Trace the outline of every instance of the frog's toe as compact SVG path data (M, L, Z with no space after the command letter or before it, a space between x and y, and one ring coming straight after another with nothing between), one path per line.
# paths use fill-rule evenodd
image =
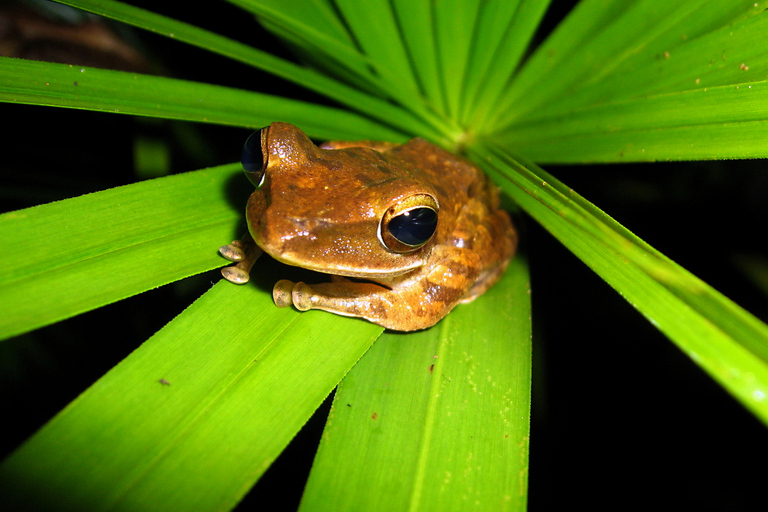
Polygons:
M276 283L273 289L273 299L275 304L279 307L287 307L293 304L292 293L294 285L292 281L283 279Z
M219 247L219 252L221 256L230 261L234 262L238 262L243 260L246 258L246 254L239 241L235 241L230 244Z
M300 311L306 311L311 309L316 306L317 295L313 291L311 287L302 282L298 282L293 286L292 293L292 301L294 306Z
M312 287L302 282L293 282L289 280L280 280L275 285L273 289L273 300L278 307L285 307L293 305L296 309L303 312L312 309L327 309L329 305L328 298L318 294ZM336 311L332 307L329 311Z
M219 248L219 253L226 259L236 264L223 268L221 272L224 278L235 284L244 284L248 282L250 278L250 272L256 261L263 252L249 237L243 240L236 240L229 244Z
M222 268L221 271L223 277L230 282L236 284L244 284L248 282L250 278L249 272L241 268L236 265Z

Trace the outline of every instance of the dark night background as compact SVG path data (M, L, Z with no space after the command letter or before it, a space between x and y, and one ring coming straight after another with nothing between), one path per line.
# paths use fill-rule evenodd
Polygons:
M679 507L702 510L743 509L763 501L768 443L765 427L708 377L613 290L530 219L523 219L524 247L530 263L533 294L534 368L529 509L546 510L566 501L582 503L596 509L650 506ZM750 280L742 265L745 256L765 257L764 234L768 221L766 164L765 160L565 167L546 167L549 171L650 243L764 321L768 318L768 296ZM0 181L0 211L7 211L136 181L133 162L133 143L138 136L169 140L173 173L235 161L248 131L225 127L142 120L126 116L0 103L0 116L11 130L4 135ZM76 396L182 310L219 277L216 271L137 296L0 344L0 400L5 427L0 452L4 457ZM316 101L315 97L257 71L164 38L136 31L133 36L171 76L258 90ZM272 501L295 511L327 411L326 403L238 508L249 511ZM237 9L223 2L189 11L164 13L288 57L288 53ZM541 31L546 34L568 10L573 2L554 2ZM206 144L195 153L184 148L190 132ZM8 37L7 25L0 25L0 37Z

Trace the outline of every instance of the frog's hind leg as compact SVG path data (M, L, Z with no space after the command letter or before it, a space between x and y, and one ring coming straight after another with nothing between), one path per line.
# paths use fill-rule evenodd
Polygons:
M482 272L481 273L478 279L472 287L460 301L462 303L469 303L484 293L499 280L504 273L508 265L509 260L500 265Z
M295 283L288 280L281 280L276 283L273 290L273 297L275 304L279 307L295 306L299 311L306 311L312 309L318 309L345 316L361 317L386 327L390 327L387 323L392 311L396 310L397 304L392 301L393 297L390 290L380 285L369 282L357 282L335 276L333 282L308 285L302 282Z
M273 298L276 304L281 307L293 305L300 310L319 309L346 316L361 317L386 328L401 331L411 331L431 327L447 314L462 298L471 287L477 277L476 255L456 248L440 247L434 251L439 257L428 261L429 272L403 276L379 283L354 281L336 276L334 282L309 285L301 282L296 283L286 280L279 281L274 287Z

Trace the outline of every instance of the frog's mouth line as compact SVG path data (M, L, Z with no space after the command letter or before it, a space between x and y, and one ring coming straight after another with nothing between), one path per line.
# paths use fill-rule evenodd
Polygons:
M379 279L385 280L391 278L401 276L421 267L422 261L415 261L412 265L395 270L388 269L384 270L373 269L367 270L362 270L358 267L352 269L341 266L333 266L326 264L316 266L308 264L304 261L301 262L291 259L290 255L280 254L273 254L268 251L265 251L274 259L282 263L312 271L322 274L335 275L346 277L372 281L381 284Z
M382 287L387 290L392 290L393 288L390 283L389 280L383 281L346 276L342 276L350 281L356 283L366 283L371 284Z

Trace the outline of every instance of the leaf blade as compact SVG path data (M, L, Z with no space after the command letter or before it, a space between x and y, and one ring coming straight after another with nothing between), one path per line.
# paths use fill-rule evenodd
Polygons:
M500 140L538 162L555 163L619 162L740 158L759 158L768 156L763 137L768 118L765 105L768 100L768 82L763 81L691 90L608 103L517 125L500 135Z
M91 68L0 57L0 101L73 108L237 126L257 129L279 119L299 126L310 135L325 139L357 139L371 137L383 140L403 141L406 136L375 121L347 111L248 91L175 79Z
M439 70L441 74L441 81L446 101L448 118L459 119L459 114L462 109L463 91L470 57L473 34L479 13L480 2L476 0L469 1L449 0L437 4L434 10L434 22Z
M526 262L518 255L501 281L470 305L459 306L435 328L406 336L386 333L340 385L299 510L462 510L468 498L482 510L525 510L531 357L530 330L530 301Z
M549 0L520 0L516 2L503 1L487 2L480 11L477 30L471 47L470 68L467 73L467 80L465 85L462 118L472 131L481 131L488 129L489 117L498 108L499 100L508 88L539 23L549 4Z
M559 69L578 56L578 50L588 43L592 38L625 12L631 3L613 0L584 0L579 3L536 50L513 80L497 108L497 119L491 119L491 127L496 126L498 119L508 120L514 105L526 103L530 95L534 94L538 97L554 97L552 90L560 87L562 81L541 83L542 78L561 74Z
M305 66L300 66L249 46L197 27L133 6L113 0L60 0L59 3L68 5L162 35L218 54L264 71L317 92L353 109L377 118L389 118L389 122L404 128L412 127L419 122L406 111L382 100ZM343 61L348 62L352 59L348 54ZM367 61L360 64L364 67L368 65ZM325 19L331 19L326 14Z
M413 108L418 101L419 89L396 23L393 7L387 2L379 0L370 0L364 4L345 0L340 0L335 3L364 54L370 58L370 63L378 76L386 83L388 92L403 104L410 104Z
M503 149L486 147L487 153L473 153L481 164L522 207L626 299L733 396L764 423L768 424L768 327L744 310L650 246L596 207L531 162L522 163Z
M23 503L29 508L67 510L134 510L160 507L166 510L219 510L232 508L269 465L347 371L367 349L383 329L368 323L317 312L305 314L273 306L270 294L253 286L236 286L223 280L91 387L0 464L0 504ZM318 338L344 340L333 344L317 343Z
M0 234L7 243L0 248L0 258L4 263L0 273L0 305L5 312L0 321L0 339L7 338L222 265L226 262L216 255L217 239L222 246L240 235L233 232L242 214L231 207L226 195L227 183L240 172L239 166L234 164L129 185L0 215Z
M572 90L570 94L551 99L534 112L527 113L526 119L545 117L578 109L585 106L602 105L611 102L690 90L702 90L719 86L743 84L764 78L756 71L768 67L768 56L761 44L768 25L768 17L759 15L759 6L739 4L717 6L715 2L707 4L706 16L698 8L695 16L683 16L663 34L634 52L627 52L628 57L614 68L603 63L603 74L593 76L579 84L578 90Z
M433 109L445 116L447 109L443 87L441 85L437 54L437 48L435 36L435 22L433 14L433 7L428 0L415 1L411 0L397 0L393 2L393 7L408 55L413 63L417 81Z

